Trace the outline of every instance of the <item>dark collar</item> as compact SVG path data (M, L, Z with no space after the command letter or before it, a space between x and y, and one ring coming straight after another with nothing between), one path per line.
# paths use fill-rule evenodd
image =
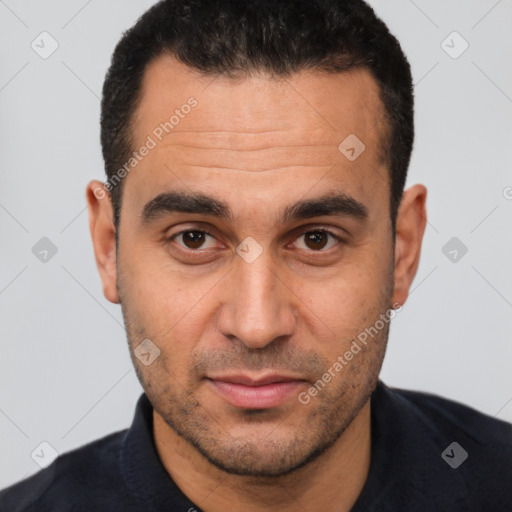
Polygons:
M153 431L153 407L144 392L138 399L132 425L125 434L120 453L120 464L122 475L127 487L141 505L141 509L150 512L156 512L172 510L181 510L185 511L194 506L181 491L167 473L160 459L154 442ZM175 508L170 509L171 503Z
M444 449L452 442L456 440L442 433L429 417L411 401L406 398L407 394L415 395L413 391L401 395L401 390L394 390L379 380L371 400L371 461L369 474L363 490L351 512L367 512L375 510L381 512L453 510L465 510L469 491L462 471L455 470L448 466L441 456Z

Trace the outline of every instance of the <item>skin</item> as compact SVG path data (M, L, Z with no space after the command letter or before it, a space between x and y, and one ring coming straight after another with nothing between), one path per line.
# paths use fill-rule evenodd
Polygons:
M234 510L249 511L349 511L365 484L371 459L370 396L377 382L388 338L388 323L310 402L302 405L295 394L278 406L256 411L230 405L205 377L234 371L257 377L275 370L303 380L297 391L307 391L350 347L353 340L395 304L404 304L418 267L426 217L426 187L416 184L404 192L393 240L389 210L389 172L379 150L386 127L376 82L366 70L354 70L337 75L303 71L281 81L262 74L237 79L202 77L170 56L160 56L146 69L141 98L133 124L134 148L138 148L161 122L193 96L199 104L125 177L117 249L110 196L96 193L104 184L92 180L87 189L91 233L105 298L122 306L133 361L143 388L154 407L154 440L163 465L185 495L207 512ZM169 212L143 224L141 214L145 204L164 191L199 192L225 202L233 212L232 222L209 215ZM340 190L366 206L367 220L329 215L281 223L279 219L284 207L297 201ZM337 147L350 134L356 134L367 148L355 161L349 161ZM148 367L142 364L132 352L145 339L150 339L162 352ZM250 235L263 250L257 259L249 264L235 250ZM213 233L194 245L176 233L203 229ZM326 235L307 241L314 228L326 228L341 240Z

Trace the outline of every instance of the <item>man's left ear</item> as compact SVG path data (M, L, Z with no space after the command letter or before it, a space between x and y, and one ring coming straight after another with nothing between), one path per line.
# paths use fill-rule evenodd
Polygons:
M394 288L392 303L404 304L408 296L410 287L416 274L420 259L421 247L427 220L426 213L427 188L420 184L417 184L404 191L397 215L396 226L395 255Z
M96 180L92 180L88 185L86 191L86 195L89 213L89 224L94 250L97 267L103 284L103 292L106 299L113 303L120 304L117 286L116 259L115 229L113 217L113 208L109 194L104 184Z

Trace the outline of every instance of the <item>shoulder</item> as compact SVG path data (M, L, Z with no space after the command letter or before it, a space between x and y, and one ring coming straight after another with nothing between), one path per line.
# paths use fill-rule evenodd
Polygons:
M402 445L405 455L403 459L410 480L417 486L425 490L432 501L433 491L441 504L457 498L459 504L452 510L482 510L491 505L500 510L508 509L512 500L512 424L485 414L467 405L430 393L385 387L384 392L388 397L389 410L400 417Z
M476 443L482 445L499 445L505 448L512 449L512 424L483 413L465 404L431 393L403 389L386 386L388 392L394 395L395 401L415 414L419 420L431 427L436 428L443 432L450 434L456 434L470 438Z
M43 512L56 510L63 511L78 511L87 509L87 504L91 505L90 510L95 510L94 496L90 491L101 492L107 484L112 487L116 485L116 478L120 478L118 460L120 448L127 429L105 436L59 456L51 465L28 478L0 491L0 512Z

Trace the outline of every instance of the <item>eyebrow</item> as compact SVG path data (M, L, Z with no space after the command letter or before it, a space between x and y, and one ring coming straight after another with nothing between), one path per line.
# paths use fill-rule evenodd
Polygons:
M206 215L233 222L233 215L228 205L222 201L203 194L173 191L160 194L145 204L142 210L141 217L142 224L146 225L159 218L174 213L185 213ZM285 223L297 220L302 220L319 216L337 216L354 218L363 221L369 217L367 206L343 192L338 193L334 192L318 197L299 201L286 207L280 219L280 223Z

